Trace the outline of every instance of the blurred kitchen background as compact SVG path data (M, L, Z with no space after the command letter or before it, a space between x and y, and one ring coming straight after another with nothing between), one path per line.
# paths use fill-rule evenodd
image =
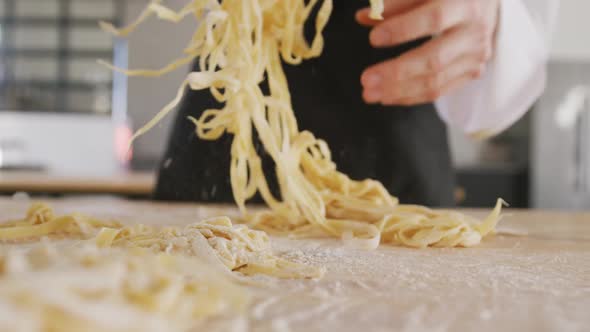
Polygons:
M133 68L157 68L176 57L195 25L191 22L173 25L152 20L126 40L115 39L98 28L97 21L106 20L122 26L136 16L146 4L147 0L0 0L0 194L11 195L18 191L42 194L114 194L142 198L149 197L154 181L154 172L165 147L172 116L135 144L131 154L126 154L131 132L147 121L173 97L188 68L182 68L159 79L130 78L114 73L96 63L99 58L114 62L117 66ZM450 134L458 182L455 198L460 205L470 207L491 206L497 197L503 197L515 207L574 209L590 208L590 100L590 24L586 16L590 11L590 0L564 0L562 4L552 49L547 90L529 114L505 133L489 141L476 142L451 129ZM179 8L184 0L169 0L168 5Z

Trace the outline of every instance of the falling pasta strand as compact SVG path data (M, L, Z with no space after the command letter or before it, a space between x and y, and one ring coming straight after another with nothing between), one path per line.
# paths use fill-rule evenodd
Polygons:
M342 238L346 243L366 248L375 248L381 243L395 243L413 247L440 246L447 247L476 245L494 229L499 219L503 202L499 199L491 215L484 222L453 211L435 211L424 207L400 205L397 199L389 194L382 184L375 180L355 181L338 171L326 142L315 137L311 132L299 130L294 114L287 80L281 62L296 65L307 59L320 56L324 43L323 33L333 9L332 0L194 0L177 13L157 2L152 3L132 26L113 32L118 35L130 33L148 14L172 21L187 16L190 9L199 23L185 51L198 58L199 71L190 73L181 87L176 98L151 121L137 132L136 137L148 131L178 104L187 86L194 90L209 89L216 100L223 104L223 108L205 111L199 119L192 119L199 137L206 140L217 140L225 133L232 134L230 177L233 196L244 217L251 225L267 232L303 236L329 235ZM264 174L260 155L256 152L254 138L255 133L275 164L275 175L279 183L280 197L273 196L266 178L272 174ZM271 210L252 214L245 205L256 193L260 194ZM315 20L316 33L311 42L305 39L304 28L315 8L318 14ZM384 10L383 1L372 0L371 18L380 19ZM260 86L264 82L268 84L269 93L265 94Z

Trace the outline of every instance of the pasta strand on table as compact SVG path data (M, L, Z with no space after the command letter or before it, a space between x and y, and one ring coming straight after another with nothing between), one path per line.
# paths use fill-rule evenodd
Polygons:
M165 253L197 258L230 271L236 271L248 275L264 274L282 278L319 278L325 273L323 269L287 261L273 254L269 237L266 233L250 229L245 225L233 225L229 218L221 217L194 223L183 228L173 227L156 227L141 225L124 226L117 222L106 222L81 214L57 216L47 204L35 203L30 208L25 219L0 224L0 242L11 242L15 243L36 242L43 238L58 239L91 240L100 248L139 248L148 249L156 254Z
M245 310L250 298L249 293L241 286L213 270L207 264L191 258L166 254L153 254L147 250L118 248L114 249L100 249L89 244L80 246L49 244L38 244L30 248L0 248L0 331L62 331L66 332L89 331L193 331L202 323L216 317L225 319L237 316Z
M175 12L156 1L151 3L139 19L129 27L119 30L110 25L103 24L106 30L118 35L127 35L151 14L173 23L190 16L200 22L184 51L186 56L158 71L132 71L117 69L130 75L150 76L163 74L190 58L198 59L200 70L189 74L179 89L177 97L149 122L135 134L134 139L148 131L177 106L186 88L197 90L209 89L216 100L224 104L223 109L206 109L198 119L191 118L201 139L216 140L226 133L232 135L230 176L234 199L249 224L265 231L300 236L328 235L341 238L353 245L373 249L382 242L402 244L413 247L440 246L470 246L478 244L483 237L493 232L499 219L502 201L498 201L495 209L484 222L452 211L435 211L422 207L400 205L397 199L389 194L382 184L373 180L355 181L337 170L326 142L315 137L311 132L299 130L292 107L288 84L281 62L296 65L307 59L320 56L324 44L323 31L327 24L333 8L333 0L191 0L181 11ZM280 197L274 196L269 189L267 176L274 176L263 172L261 158L255 148L254 135L258 137L264 148L276 165L275 173L280 189ZM258 192L270 208L269 212L251 213L245 205ZM315 35L310 43L305 39L304 28L314 10L318 10L315 20ZM371 18L379 19L383 10L383 1L372 0ZM269 94L262 93L261 83L267 83Z

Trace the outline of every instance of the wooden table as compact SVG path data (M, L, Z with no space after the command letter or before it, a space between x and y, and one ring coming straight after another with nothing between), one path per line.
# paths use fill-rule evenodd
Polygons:
M105 176L90 176L59 174L55 174L39 172L2 171L0 174L0 193L26 192L31 193L60 194L107 194L130 195L148 196L152 193L155 182L155 174L151 172L135 172L121 173Z
M278 280L266 277L257 278L265 283L264 289L252 289L255 299L247 314L247 325L257 331L582 331L589 331L590 324L590 214L531 211L510 211L511 216L503 219L499 230L514 235L499 235L486 239L480 247L468 249L429 249L419 250L384 245L374 251L363 251L344 247L338 239L306 240L272 239L276 252L293 260L326 266L328 273L322 280ZM212 215L235 214L233 207L185 205L169 205L106 199L81 199L52 202L60 212L79 211L102 217L114 217L129 223L172 224L187 224ZM22 215L29 202L0 200L0 220Z

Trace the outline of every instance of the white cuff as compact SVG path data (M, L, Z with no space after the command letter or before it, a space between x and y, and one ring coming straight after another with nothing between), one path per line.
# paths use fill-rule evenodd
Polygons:
M544 37L540 33L533 21L526 7L521 1L513 0L502 0L501 5L495 52L494 56L483 76L437 101L437 108L441 117L447 124L460 128L468 134L478 136L491 136L497 134L506 129L523 116L541 94L545 87L548 47Z

